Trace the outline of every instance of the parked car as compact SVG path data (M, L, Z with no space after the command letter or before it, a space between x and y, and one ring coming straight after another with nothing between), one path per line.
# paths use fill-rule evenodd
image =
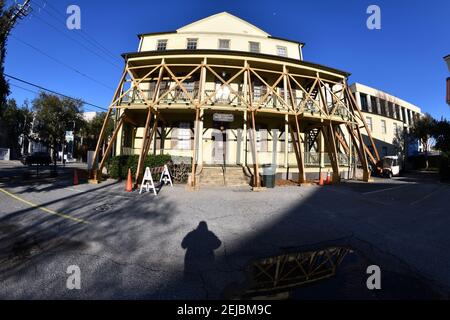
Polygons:
M22 163L26 165L31 165L35 164L40 165L46 165L46 166L50 165L52 161L50 156L48 153L44 152L35 152L29 155L25 155L22 159Z

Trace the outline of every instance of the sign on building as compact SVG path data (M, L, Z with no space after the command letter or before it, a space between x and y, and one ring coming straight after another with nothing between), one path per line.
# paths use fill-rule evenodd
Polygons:
M213 115L213 120L217 122L233 122L234 120L234 116L233 114L215 113Z

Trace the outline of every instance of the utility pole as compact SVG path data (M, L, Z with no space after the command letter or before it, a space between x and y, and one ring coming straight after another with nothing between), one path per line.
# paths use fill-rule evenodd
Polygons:
M7 30L7 36L12 29L17 21L17 20L25 18L32 10L31 6L30 5L30 0L24 0L26 1L22 4L16 4L14 11L10 20L9 30Z
M32 9L30 5L30 0L25 0L23 4L17 4L14 6L4 10L3 9L4 1L1 2L0 13L0 104L5 103L9 88L3 74L4 70L4 62L6 54L6 44L9 34L19 19L23 19L25 17L30 13Z
M12 14L4 30L1 30L1 41L5 41L6 43L6 40L10 32L14 27L16 23L19 19L22 19L28 15L32 10L31 6L30 5L30 0L24 0L26 1L22 4L16 4L14 8L13 9Z

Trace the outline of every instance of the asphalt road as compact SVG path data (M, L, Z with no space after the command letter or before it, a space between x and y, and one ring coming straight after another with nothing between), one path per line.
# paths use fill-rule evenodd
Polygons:
M108 181L98 185L81 184L73 187L71 180L73 165L59 169L59 177L41 176L39 180L22 174L28 169L17 163L0 163L0 299L7 299L150 299L172 299L223 298L236 293L234 288L245 290L249 275L245 272L252 261L294 251L300 252L337 245L351 248L351 254L345 258L335 277L297 289L290 293L290 298L340 298L387 299L410 298L447 298L450 291L449 210L450 187L439 183L433 173L416 173L390 180L376 179L373 183L349 182L336 186L281 187L263 192L251 192L249 188L214 188L191 193L181 185L163 187L157 197L151 194L125 193L123 182ZM382 290L369 291L365 285L367 265L380 266ZM77 265L81 272L81 290L69 290L66 285L68 277L67 267Z

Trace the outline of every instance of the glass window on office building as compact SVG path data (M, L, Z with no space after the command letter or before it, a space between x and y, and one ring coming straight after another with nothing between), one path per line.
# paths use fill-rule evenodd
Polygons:
M287 47L283 46L277 46L277 54L278 56L287 57Z
M228 50L230 49L230 40L228 39L219 39L219 49Z
M373 96L371 96L371 102L372 108L372 112L377 114L378 112L378 107L377 98Z
M393 118L395 118L394 110L393 105L393 103L392 102L388 102L388 108L389 116Z
M386 101L382 99L379 99L380 103L380 107L381 115L386 116L387 116L386 103Z
M360 93L360 95L361 107L362 111L368 112L368 104L367 95L362 93Z
M398 126L396 122L394 122L393 125L393 132L395 138L397 135L398 130Z
M373 122L371 117L366 117L366 122L371 132L372 130L373 132Z
M168 40L158 40L157 43L157 51L165 51L167 48L167 44Z
M381 130L383 134L386 134L387 132L386 126L386 122L385 120L381 120Z
M253 53L260 53L260 43L258 42L254 42L250 41L249 44L249 51Z
M195 39L191 38L187 40L187 49L190 50L196 50L197 48L198 39Z

